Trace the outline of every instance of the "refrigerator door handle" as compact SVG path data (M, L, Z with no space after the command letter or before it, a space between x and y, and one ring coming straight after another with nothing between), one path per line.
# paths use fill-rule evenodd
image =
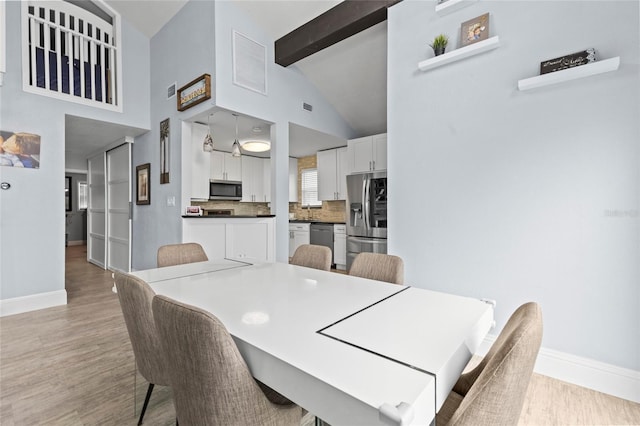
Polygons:
M369 195L370 185L370 178L367 176L364 181L363 198L363 209L365 228L367 232L370 230L370 222L369 218L370 212L370 199Z

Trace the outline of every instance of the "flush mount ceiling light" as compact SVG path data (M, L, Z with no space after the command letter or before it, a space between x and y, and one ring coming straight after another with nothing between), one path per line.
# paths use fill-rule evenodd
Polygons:
M214 148L214 144L212 136L211 137L210 119L213 114L209 114L208 119L208 130L203 142L203 151L206 152L212 152Z
M235 135L235 139L232 146L232 151L231 155L234 157L239 157L241 156L240 145L238 141L238 115L236 114L231 114L234 115L236 120Z
M263 140L248 140L242 142L242 149L247 151L254 152L264 152L270 150L270 142Z

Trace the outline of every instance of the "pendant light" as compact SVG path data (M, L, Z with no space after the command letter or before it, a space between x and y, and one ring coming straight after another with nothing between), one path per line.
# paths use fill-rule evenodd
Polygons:
M213 114L209 114L208 119L208 130L207 134L204 139L203 146L203 151L206 152L212 152L214 148L214 144L212 136L211 137L210 119Z
M236 124L235 131L235 139L232 146L232 151L231 155L234 157L240 157L241 155L240 145L238 139L238 116L237 114L233 114L235 117Z

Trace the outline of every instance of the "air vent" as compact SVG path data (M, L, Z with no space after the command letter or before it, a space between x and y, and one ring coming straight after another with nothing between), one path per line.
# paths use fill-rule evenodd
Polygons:
M167 99L169 99L173 98L176 94L176 88L177 82L175 82L167 88Z
M303 101L303 109L311 112L313 110L313 106L311 104L305 103Z

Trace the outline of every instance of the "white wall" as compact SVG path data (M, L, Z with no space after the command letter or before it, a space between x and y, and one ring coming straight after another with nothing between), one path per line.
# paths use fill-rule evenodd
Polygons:
M283 68L273 62L273 42L232 2L211 2L193 1L187 3L150 41L150 132L137 138L133 148L133 166L151 162L151 205L134 206L132 252L132 268L137 270L155 267L157 249L160 245L182 241L181 225L182 155L181 120L187 121L215 105L277 123L272 130L272 160L273 170L272 183L277 199L272 205L272 210L277 216L277 259L282 260L288 259L288 127L289 121L347 138L354 132L295 67ZM268 74L269 94L265 96L232 84L231 35L232 27L268 47ZM212 80L212 99L182 112L177 111L175 98L166 100L166 88L175 81L178 88L205 73L210 73ZM170 117L170 184L159 184L159 122ZM314 113L309 113L301 109L302 100L314 104ZM176 206L167 206L167 197L175 197ZM278 185L273 185L273 179L277 179Z
M6 28L7 68L3 85L0 89L0 111L2 129L8 131L23 131L39 134L41 138L41 165L39 169L22 169L0 166L0 181L8 182L12 185L10 190L0 192L0 303L14 298L64 293L64 251L65 223L63 194L65 170L65 115L67 114L142 128L148 127L149 117L149 96L148 83L149 70L148 39L124 21L122 26L123 56L123 114L22 92L21 47L21 2L7 1L6 6Z
M298 69L295 65L285 68L274 63L274 40L268 36L233 1L216 2L216 102L219 106L264 119L273 122L271 137L272 143L271 157L272 173L272 213L276 215L276 260L287 261L288 257L288 184L289 126L290 122L347 139L355 136L354 131ZM232 30L236 31L267 47L267 95L263 95L233 84L232 79ZM313 113L302 109L302 102L313 104Z
M151 101L149 107L151 118L151 131L135 140L133 154L133 171L140 164L151 163L151 204L135 206L133 219L132 268L140 270L155 267L157 248L163 244L182 242L182 220L181 189L182 161L181 148L182 120L214 105L215 93L212 89L212 99L182 112L177 111L176 97L167 100L167 88L176 81L178 89L205 73L210 74L215 80L214 36L213 24L215 11L213 2L196 1L187 3L151 40L151 70L150 75ZM160 185L160 140L159 131L160 121L170 118L170 183ZM167 202L168 197L175 197L175 206L169 206Z
M404 1L392 7L389 14L388 72L389 204L389 251L405 258L407 284L469 296L497 299L497 333L517 306L531 299L541 304L545 323L543 347L634 370L640 370L639 172L639 3L635 1L481 1L442 18L434 13L434 1ZM501 48L428 72L418 72L417 63L431 55L428 44L439 32L448 34L455 49L461 22L491 12L491 35L500 35ZM517 80L538 75L540 61L594 46L600 59L621 56L619 71L529 92L518 92Z

